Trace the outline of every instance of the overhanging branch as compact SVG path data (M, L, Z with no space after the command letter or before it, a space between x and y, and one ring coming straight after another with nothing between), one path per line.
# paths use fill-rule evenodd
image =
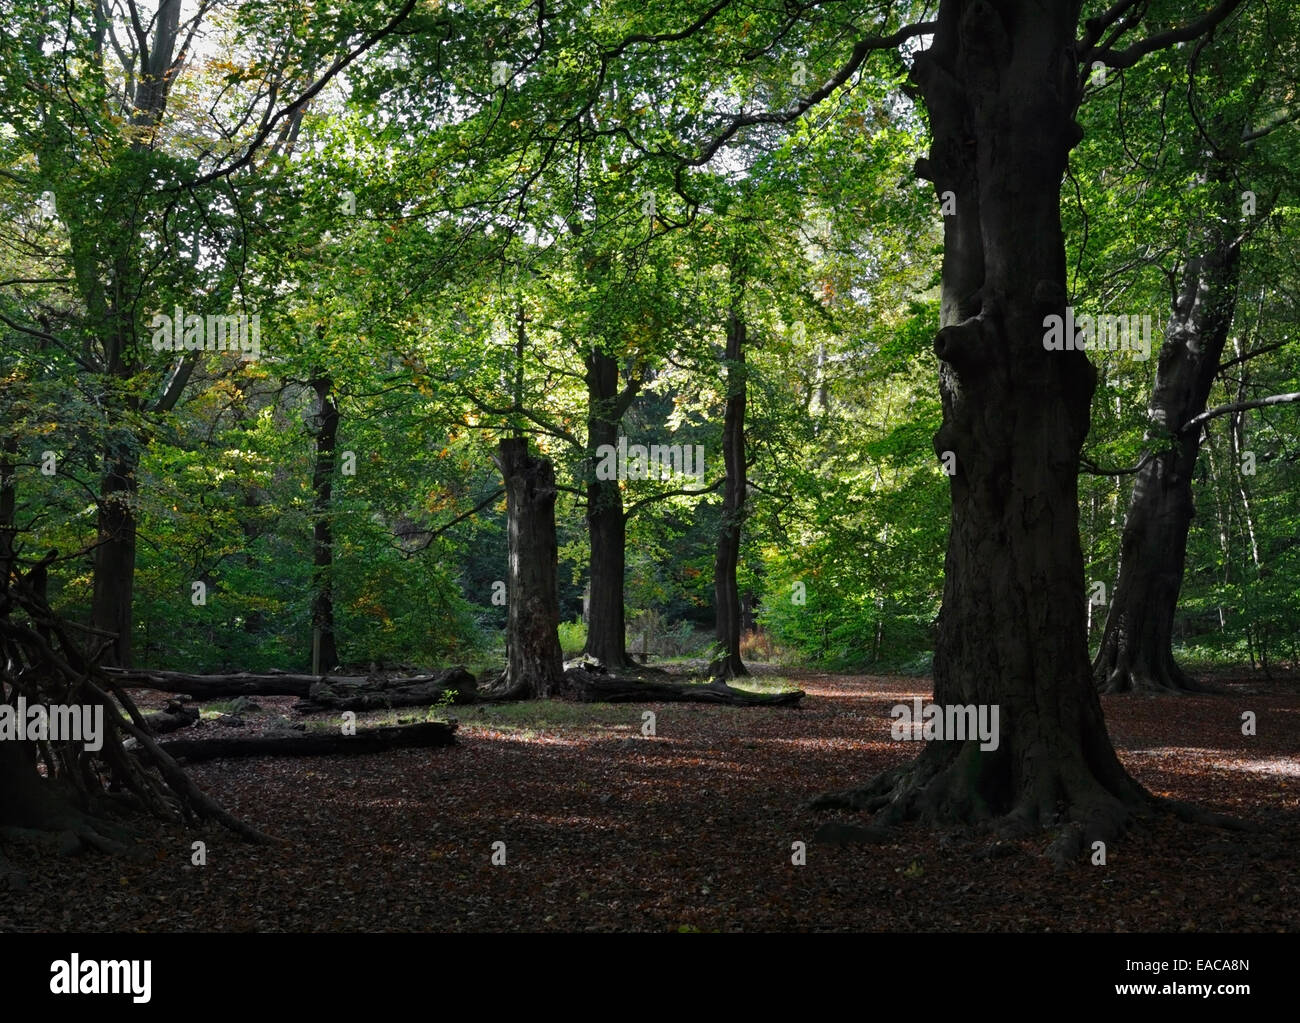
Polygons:
M1220 416L1248 410L1298 402L1300 402L1300 392L1292 392L1233 403L1208 410L1190 419L1178 432L1181 434Z

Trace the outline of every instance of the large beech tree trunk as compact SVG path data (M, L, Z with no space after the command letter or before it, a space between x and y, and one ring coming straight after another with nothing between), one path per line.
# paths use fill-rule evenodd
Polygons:
M498 458L507 494L509 561L507 579L508 620L507 627L507 671L494 688L501 694L521 698L558 696L563 680L562 653L558 637L559 611L557 579L557 546L554 509L557 494L553 464L547 459L531 456L526 438L507 438L500 440Z
M618 386L618 362L614 357L594 348L586 357L586 377L588 393L588 446L587 513L590 543L589 567L590 589L587 636L584 653L612 670L628 666L624 601L626 518L619 480L597 480L594 469L599 463L597 452L602 445L617 446L619 423L640 386L636 381L629 382L620 393Z
M1193 514L1192 479L1201 444L1202 428L1182 429L1191 419L1204 411L1233 319L1239 273L1239 250L1233 216L1205 224L1192 243L1201 254L1186 264L1160 354L1150 406L1145 443L1155 454L1136 475L1123 530L1119 568L1103 636L1092 668L1096 682L1106 692L1153 691L1196 691L1202 688L1176 664L1172 649L1173 624L1185 567L1187 539ZM1219 209L1235 210L1238 205L1225 168L1216 162ZM1172 433L1177 439L1171 448L1166 439Z
M313 671L331 671L339 664L334 627L334 609L332 595L333 556L332 513L332 491L339 416L338 409L332 398L332 380L321 373L314 378L311 385L317 396L318 408L316 415L315 456L312 481L313 495L313 592L312 607L313 644Z
M733 309L728 316L725 356L726 364L727 396L724 416L723 449L726 477L714 572L716 634L719 651L709 670L712 676L726 678L749 675L740 655L741 623L741 607L737 579L742 523L744 519L747 481L746 476L744 423L746 400L744 349L746 330L745 321Z
M1023 833L1042 826L1065 825L1049 853L1059 863L1069 862L1090 841L1112 837L1149 798L1121 766L1109 740L1092 678L1085 631L1085 586L1078 526L1077 465L1089 422L1095 374L1084 352L1044 350L1045 316L1064 316L1067 297L1059 192L1069 152L1081 136L1073 116L1080 94L1073 48L1080 4L943 0L931 48L917 56L912 73L929 113L933 146L917 171L932 181L940 198L951 191L957 213L946 217L940 328L933 345L939 359L943 422L934 440L935 452L956 454L944 590L934 665L935 703L998 706L999 746L982 752L978 740L929 742L917 758L859 790L824 798L818 804L884 810L886 820L915 817L936 822L974 822L996 818L1003 833Z

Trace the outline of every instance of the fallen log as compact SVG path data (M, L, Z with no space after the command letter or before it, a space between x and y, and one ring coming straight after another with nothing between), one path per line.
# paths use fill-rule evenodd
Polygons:
M246 757L290 756L351 755L386 752L398 749L439 747L453 744L457 723L428 722L401 726L391 726L360 730L351 735L330 731L259 737L250 739L226 738L175 741L159 744L159 748L168 753L175 759L189 762Z
M475 680L462 666L436 673L408 676L339 676L284 673L249 673L201 674L145 669L104 668L117 685L187 695L199 701L233 698L239 696L292 696L321 703L320 709L368 709L428 705L440 701L445 692L454 689L458 694L454 702L465 703L474 701ZM372 694L394 694L396 702L377 701L370 705L342 706L335 701ZM312 690L317 690L323 698L318 701Z
M749 707L764 706L795 706L806 694L801 690L764 694L755 693L733 687L719 680L705 685L641 680L594 674L582 669L571 669L565 672L565 697L581 702L637 703L644 702L687 702Z
M104 667L103 671L111 677L118 686L152 690L190 696L197 700L225 699L240 696L306 696L312 684L319 683L325 676L282 673L257 674L253 673L201 674L145 669L127 669Z
M312 685L307 696L295 703L294 710L306 713L324 711L365 711L404 707L429 706L449 700L456 704L474 703L477 698L477 681L464 667L456 667L436 675L415 679L391 679L377 684L371 680L332 679Z

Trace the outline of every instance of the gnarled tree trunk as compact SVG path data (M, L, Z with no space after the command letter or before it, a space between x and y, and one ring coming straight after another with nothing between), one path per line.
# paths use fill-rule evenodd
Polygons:
M930 115L931 155L917 169L934 183L938 197L955 199L956 215L946 216L940 329L933 346L939 359L943 423L933 442L937 453L956 453L943 600L934 665L935 703L942 705L989 705L999 707L998 746L982 751L978 739L929 742L918 758L859 790L818 800L818 804L885 810L886 819L918 818L938 822L996 821L1005 834L1065 824L1050 853L1061 864L1075 857L1088 841L1109 838L1150 801L1119 763L1107 735L1091 673L1085 631L1085 588L1078 525L1077 464L1089 423L1095 373L1084 352L1045 350L1045 316L1066 314L1066 265L1060 214L1060 187L1070 150L1081 136L1073 117L1080 94L1074 44L1080 4L943 0L931 48L917 56L912 73Z
M1102 639L1093 666L1094 679L1104 692L1155 691L1196 691L1202 688L1176 664L1172 649L1173 624L1184 572L1188 534L1194 511L1192 480L1201 442L1202 428L1182 429L1193 418L1205 410L1234 315L1239 269L1239 248L1232 216L1225 221L1211 221L1198 231L1194 244L1201 252L1186 265L1159 356L1158 370L1149 407L1150 423L1144 440L1154 453L1137 474L1129 502L1122 539L1119 569ZM1227 168L1216 162L1219 208L1236 209ZM1171 434L1177 437L1172 447L1161 448Z

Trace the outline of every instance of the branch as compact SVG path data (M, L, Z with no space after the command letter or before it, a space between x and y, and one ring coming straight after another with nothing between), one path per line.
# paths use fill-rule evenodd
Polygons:
M657 45L661 43L681 41L701 30L731 4L733 0L720 0L689 26L679 31L659 34L636 34L626 37L614 48L604 52L601 56L604 62L619 56L634 44L648 44Z
M1139 0L1119 0L1112 7L1097 18L1086 21L1086 32L1076 45L1076 52L1080 53L1082 59L1089 55L1107 29L1124 17L1135 7Z
M748 114L737 114L723 130L704 146L697 157L683 161L677 172L677 183L680 191L680 177L682 168L704 166L742 128L759 125L782 125L793 121L841 87L857 70L869 54L875 51L895 48L908 39L936 31L937 22L923 22L905 26L889 36L870 36L859 41L854 47L847 62L818 88L808 95L795 100L783 110Z
M1291 403L1300 402L1300 392L1273 395L1263 398L1238 402L1208 410L1190 419L1178 432L1181 434L1214 418L1224 415L1247 410Z
M1194 40L1210 32L1222 22L1241 4L1244 0L1223 0L1218 6L1200 18L1181 27L1158 33L1136 43L1121 51L1114 51L1106 47L1097 49L1093 55L1103 60L1109 68L1125 68L1133 66L1145 55L1180 43Z
M1243 132L1242 143L1250 143L1262 138L1283 127L1300 119L1300 106L1290 111L1278 114L1274 119L1259 128Z
M256 152L266 141L280 122L297 114L341 72L377 43L392 33L407 17L415 7L417 0L404 0L402 7L382 28L351 50L337 58L323 74L296 99L267 120L240 157L224 167L218 168L182 185L170 187L167 191L177 191L189 188L196 188L229 175L251 163Z
M1281 341L1244 354L1226 362L1221 363L1218 368L1218 372L1222 372L1234 366L1250 360L1256 357L1279 349L1285 346L1289 342Z
M466 512L457 516L435 530L423 530L419 531L426 537L424 544L418 549L422 551L427 549L435 538L462 521L476 514L484 508L502 496L505 492L504 487L497 490Z
M1160 452L1148 452L1134 467L1122 469L1102 469L1086 457L1081 456L1080 472L1100 476L1118 476L1135 474L1139 472L1150 462L1160 454Z
M0 323L3 323L13 329L37 338L51 343L58 344L58 339L48 333L31 328L10 319L0 312Z
M656 494L635 502L627 507L624 514L625 521L630 518L632 514L642 506L660 501L675 496L683 496L702 495L715 491L727 478L723 476L716 480L706 488L699 490L680 489L667 491Z
M180 358L177 362L165 385L162 393L154 406L153 411L160 412L172 411L192 373L197 361L197 354L190 352Z

